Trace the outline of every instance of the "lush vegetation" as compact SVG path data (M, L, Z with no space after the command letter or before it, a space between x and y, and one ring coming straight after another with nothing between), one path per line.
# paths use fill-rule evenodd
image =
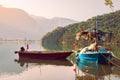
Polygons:
M62 40L61 38L65 32L67 30L63 29L65 28L59 27L57 28L51 32L47 33L43 38L42 41L42 45L48 50L61 50L62 48L61 44Z
M73 24L71 24L67 26L63 27L59 27L45 35L42 40L42 44L46 49L53 50L71 50L75 48L77 48L73 46L73 45L75 41L75 36L77 32L79 32L80 27L84 27L84 29L93 28L95 27L96 23L96 16L91 18L86 21L81 22ZM98 29L99 29L108 33L107 35L106 33L106 41L104 42L115 43L120 41L120 11L115 11L117 12L108 13L110 14L98 15L97 17L98 25ZM77 45L78 43L77 47L80 47L84 45L81 45L87 42L86 40L85 42L85 40L81 38L78 42L77 40ZM109 37L109 32L112 32L113 33L112 37Z

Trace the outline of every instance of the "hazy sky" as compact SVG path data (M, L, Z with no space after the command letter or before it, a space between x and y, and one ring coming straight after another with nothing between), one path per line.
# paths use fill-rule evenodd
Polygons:
M14 8L19 8L24 10L30 14L32 14L38 16L42 16L47 18L60 17L68 18L80 21L82 21L92 17L93 16L100 15L106 13L108 13L112 11L109 7L104 4L106 2L103 0L0 0L0 5L7 7ZM116 10L120 10L120 0L113 0L114 5L114 9Z

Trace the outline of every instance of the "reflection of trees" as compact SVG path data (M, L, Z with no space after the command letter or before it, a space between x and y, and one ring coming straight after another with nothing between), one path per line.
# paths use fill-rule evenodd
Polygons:
M120 78L120 68L114 66L113 69L112 73L116 75L115 76Z
M83 75L85 76L76 76L75 80L98 80L98 78L93 76L87 75Z

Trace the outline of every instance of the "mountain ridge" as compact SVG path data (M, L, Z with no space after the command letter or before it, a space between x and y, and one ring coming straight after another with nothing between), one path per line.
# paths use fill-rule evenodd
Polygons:
M65 26L71 24L75 22L78 22L70 19L62 18L58 18L58 17L56 18L48 19L44 17L39 16L35 16L34 14L34 16L29 14L23 10L15 8L8 8L1 6L0 7L0 25L1 31L0 29L1 35L0 33L0 38L14 38L12 39L19 38L26 38L24 37L31 39L39 39L48 32L52 31L54 29L59 26Z

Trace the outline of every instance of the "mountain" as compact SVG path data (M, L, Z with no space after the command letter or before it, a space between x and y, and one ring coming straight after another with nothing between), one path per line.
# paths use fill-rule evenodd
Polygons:
M47 34L45 33L50 32L55 29L55 28L60 26L63 27L70 24L79 22L77 21L65 18L56 17L51 19L48 19L43 17L37 16L33 16L32 14L32 16L36 21L38 24L38 28L42 33L43 34Z
M30 17L29 14L28 15L25 11L18 9L14 8L10 8L0 7L0 29L1 27L0 32L1 32L0 37L3 38L21 38L25 37L24 38L29 36L30 38L30 35L37 35L37 31L38 32L36 28L37 27L36 23L37 24L35 20ZM33 30L34 27L34 32ZM35 39L35 36L34 37Z
M73 20L63 18L59 18L47 19L43 17L35 16L32 15L32 16L28 14L28 13L23 10L15 8L8 8L0 6L0 38L7 38L11 39L22 38L22 39L24 38L35 39L39 39L45 34L50 31L51 31L55 28L59 26L63 26L76 22L78 22Z

